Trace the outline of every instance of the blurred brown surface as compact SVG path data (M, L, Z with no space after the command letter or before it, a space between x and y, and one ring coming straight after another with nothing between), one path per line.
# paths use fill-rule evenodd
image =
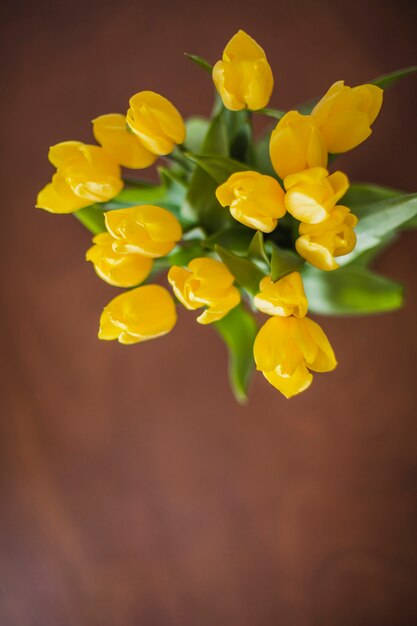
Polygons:
M414 4L410 3L321 1L231 2L38 2L6 2L2 9L2 220L0 252L2 256L0 472L0 626L351 626L411 626L417 623L416 479L417 475L416 350L416 233L408 233L379 261L378 268L407 286L407 307L400 312L380 317L320 320L336 349L340 365L335 373L317 377L310 391L287 402L258 375L252 384L248 407L237 406L227 386L225 350L210 329L196 325L193 314L182 311L177 329L164 339L128 348L95 339L100 309L114 294L83 260L90 237L75 220L32 209L36 193L52 174L46 158L48 146L62 139L91 140L89 120L101 113L126 110L128 96L144 88L154 89L171 98L185 115L209 112L211 87L206 75L181 56L187 50L216 61L227 39L242 26L265 47L277 80L272 106L286 107L325 90L337 78L354 84L416 61ZM372 138L339 162L352 179L369 180L410 190L416 189L416 78L409 78L389 92Z

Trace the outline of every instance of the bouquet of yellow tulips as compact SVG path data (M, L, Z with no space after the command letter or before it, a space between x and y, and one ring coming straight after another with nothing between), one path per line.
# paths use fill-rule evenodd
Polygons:
M245 401L248 383L255 366L275 388L288 398L305 390L312 383L312 372L331 372L337 364L331 344L319 324L307 317L307 312L329 315L364 314L394 310L402 305L402 286L370 270L369 263L402 229L417 226L417 194L406 195L390 188L367 184L350 184L347 175L333 167L337 155L353 149L368 138L382 105L384 89L417 68L412 67L389 74L362 85L350 87L338 80L321 99L287 112L267 108L275 83L264 49L246 33L240 30L226 45L221 59L213 66L196 55L186 55L211 76L217 92L211 118L193 117L185 122L175 106L162 95L144 90L131 97L127 113L104 114L92 121L97 146L69 140L50 147L49 160L56 169L51 182L40 191L36 206L52 213L73 214L95 235L86 256L101 279L124 290L102 310L98 338L132 344L162 336L173 329L177 318L175 298L188 310L198 310L197 323L212 324L229 348L229 377L237 400ZM149 168L160 158L159 184L122 176L121 167L133 170ZM251 122L254 113L272 118L273 128L255 140ZM270 317L258 330L256 311ZM167 286L159 284L166 274Z

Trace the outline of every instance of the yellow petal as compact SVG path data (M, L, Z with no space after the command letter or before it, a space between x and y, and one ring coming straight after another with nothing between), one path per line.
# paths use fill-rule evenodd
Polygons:
M127 130L126 123L126 116L119 114L107 114L99 117L93 120L93 132L96 139L107 152L114 158L116 162L125 167L135 169L139 169L148 167L154 163L157 157L145 148L138 137Z
M275 371L267 372L263 372L264 375L268 382L284 395L287 399L304 391L311 385L313 378L312 374L308 370L304 363L300 363L291 376L285 376L281 375Z
M78 158L79 154L79 150L84 144L78 141L64 141L66 142L61 142L51 147L50 148L48 156L50 162L57 168L67 161L74 158Z
M218 300L197 317L197 322L201 324L207 324L215 322L223 318L235 307L240 303L241 299L240 292L236 287L232 287L226 297Z
M337 364L334 352L326 335L320 326L315 322L307 317L299 320L294 320L292 324L292 333L305 357L308 367L316 372L326 372L334 370ZM312 342L315 346L315 350L311 350L310 345Z
M303 286L301 275L297 272L293 272L288 275L275 282L273 282L270 276L264 277L260 283L260 292L255 296L254 301L255 306L262 312L270 315L303 317L307 314L308 305Z
M61 214L65 214L72 213L91 204L89 201L78 197L74 194L59 174L55 174L51 183L46 186L38 193L36 207L40 208L52 213ZM66 192L62 193L64 187Z
M121 343L134 343L151 339L167 334L175 325L177 317L174 301L166 289L158 285L146 285L124 293L113 299L105 308L101 317L100 323L99 338L107 340L118 338Z
M324 138L318 129L314 119L310 116L301 115L296 111L290 111L279 121L270 138L270 154L272 165L280 178L284 179L291 174L315 167L327 167L327 150Z
M133 95L129 102L130 104L126 120L132 132L138 136L145 147L151 152L157 155L162 155L169 154L173 149L175 145L183 143L185 139L185 124L180 114L174 105L168 100L162 96L152 91L143 91Z

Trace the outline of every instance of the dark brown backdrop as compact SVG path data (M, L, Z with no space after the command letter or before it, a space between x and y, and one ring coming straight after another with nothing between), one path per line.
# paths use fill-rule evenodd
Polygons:
M14 2L3 5L2 85L1 266L4 276L1 307L2 409L0 424L0 622L2 626L318 626L410 626L417 623L416 477L417 471L415 232L407 234L379 261L379 268L407 286L407 306L402 312L374 318L321 320L341 361L336 373L317 377L310 392L286 402L258 375L252 386L249 406L240 408L228 390L225 350L210 329L197 326L193 315L182 311L176 331L161 340L129 348L99 342L95 337L100 310L116 291L100 282L83 259L90 238L75 220L33 210L35 194L52 173L46 159L48 145L67 138L90 140L90 120L101 113L125 110L129 95L146 87L164 93L186 114L208 112L211 88L206 76L181 56L190 50L216 61L226 40L242 26L265 46L277 80L273 105L285 107L325 90L337 78L354 84L416 61L415 18L411 3L322 1L230 2L57 1ZM389 92L373 137L340 162L353 179L370 180L412 190L416 188L416 79L410 78Z

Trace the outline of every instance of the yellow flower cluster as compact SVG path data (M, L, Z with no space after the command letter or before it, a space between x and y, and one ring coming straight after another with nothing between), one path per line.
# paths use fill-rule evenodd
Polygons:
M277 250L274 231L281 226L284 234L284 247L291 245L302 258L321 270L330 271L338 268L337 258L352 251L356 244L354 229L358 219L341 202L349 188L348 177L342 171L328 172L329 155L345 152L357 146L371 134L371 127L382 105L382 90L371 83L350 88L340 81L335 82L307 116L292 110L283 115L270 135L269 152L274 176L237 166L235 161L222 156L216 169L216 198L222 207L227 207L235 220L249 228L269 234L269 249L258 232L245 258L215 247L225 264L213 252L192 259L187 248L185 265L172 265L172 257L185 258L179 247L184 234L180 222L168 209L151 204L143 204L144 196L135 197L137 205L108 211L109 206L96 207L84 213L104 211L105 232L96 235L86 257L99 277L110 285L128 290L114 298L104 309L100 318L99 339L133 344L164 335L175 326L177 318L175 302L167 288L156 284L141 285L161 267L170 267L167 278L178 301L189 310L200 310L196 321L203 325L218 322L240 304L243 292L253 295L258 280L270 265L274 274L274 254ZM75 141L66 141L50 147L49 160L56 169L51 181L38 193L37 206L52 213L73 213L94 204L106 203L119 195L123 188L121 168L140 169L152 166L160 156L170 155L180 170L171 170L172 179L184 188L200 181L194 174L202 156L209 160L219 155L178 153L185 140L186 128L180 113L170 101L153 91L141 91L130 98L128 112L101 115L92 121L97 146ZM329 372L337 365L332 347L320 326L307 317L308 306L301 275L289 264L274 282L271 275L263 276L252 302L257 310L271 317L259 330L252 348L256 367L275 388L288 398L303 391L311 384L314 372ZM248 34L240 30L227 44L219 61L213 66L212 79L225 107L232 111L265 109L272 94L274 79L264 51ZM224 231L210 232L196 210L196 218L189 228L203 235L188 234L189 241L195 236L200 254L217 242ZM238 286L233 273L240 263L249 268L250 280L245 281L245 270L236 270ZM215 120L231 117L222 110ZM239 308L232 320L246 314ZM125 193L112 205L121 206ZM241 236L243 228L231 228ZM207 189L202 189L202 197L206 201ZM252 331L248 352L251 359ZM254 247L260 252L254 262ZM212 180L208 193L214 194ZM189 193L184 202L192 204ZM176 214L181 215L181 200ZM272 247L273 252L270 264L268 257ZM154 261L170 255L166 261Z
M216 195L221 205L229 207L233 218L249 227L268 233L274 230L286 211L300 221L299 236L296 245L297 252L312 264L323 270L333 270L339 268L335 257L347 254L355 247L356 239L353 230L357 220L346 207L337 204L349 188L348 178L341 172L328 173L327 166L329 153L345 152L357 146L371 134L371 127L381 108L383 91L375 85L367 84L352 88L344 85L343 80L333 84L309 115L303 115L296 111L289 111L279 121L270 138L270 155L273 168L283 183L283 189L275 178L250 171L236 172L218 188ZM266 80L270 70L264 51L244 31L239 31L226 46L222 59L213 68L213 79L225 106L232 110L247 108L256 110L267 106L272 90L273 78Z
M288 398L305 390L312 383L312 372L327 372L333 370L337 364L332 348L325 334L318 324L306 317L308 306L300 274L293 272L274 283L269 276L260 282L260 292L254 299L255 305L259 310L272 316L262 327L258 333L254 345L254 356L257 368L273 386Z
M146 168L153 164L159 156L169 154L177 144L181 144L185 138L185 124L179 112L165 97L150 91L143 91L130 98L130 107L126 116L121 114L105 114L93 120L93 134L100 146L90 145L75 141L65 141L50 148L49 161L57 168L52 181L42 189L38 195L36 206L53 213L71 213L95 203L107 202L119 194L123 187L120 166L135 169Z

